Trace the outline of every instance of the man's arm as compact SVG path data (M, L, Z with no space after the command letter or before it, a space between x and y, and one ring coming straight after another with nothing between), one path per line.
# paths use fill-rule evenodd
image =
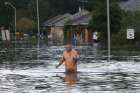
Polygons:
M60 63L55 67L58 68L62 65L65 60L64 57L60 60Z
M74 58L72 59L76 62L77 62L79 58L79 55L76 51Z

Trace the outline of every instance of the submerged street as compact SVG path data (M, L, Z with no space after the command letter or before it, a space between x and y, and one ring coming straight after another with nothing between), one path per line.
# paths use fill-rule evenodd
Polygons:
M0 93L140 93L140 0L19 0L0 0Z
M129 57L129 52L127 51L112 50L111 61L109 64L107 61L107 51L103 49L97 49L97 46L78 46L74 48L79 52L80 56L80 58L78 62L78 71L77 75L73 74L67 75L63 72L65 71L64 66L62 66L58 69L54 68L58 63L64 49L64 46L47 46L49 47L44 47L39 50L39 52L37 52L37 49L24 48L18 49L17 47L16 54L16 61L9 61L12 59L8 58L7 57L11 54L9 53L5 54L7 53L2 54L1 52L1 57L0 57L3 63L3 64L0 65L0 93L139 93L140 91L140 58L139 60L140 55L137 51L133 51L131 55L135 55ZM38 57L37 59L37 54L39 54Z

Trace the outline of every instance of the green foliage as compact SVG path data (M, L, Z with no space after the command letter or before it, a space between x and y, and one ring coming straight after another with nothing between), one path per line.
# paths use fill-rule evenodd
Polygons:
M126 31L121 31L116 34L113 34L111 38L111 46L114 47L120 46L124 46L128 44L128 41L126 37L128 37L126 35Z
M13 24L14 22L14 11L11 7L3 5L5 4L3 3L7 1L13 4L17 9L17 19L21 19L23 17L29 18L31 20L37 20L36 11L36 2L37 4L36 0L19 0L21 1L17 0L0 0L0 19L4 19L0 21L1 24L9 25L9 24ZM78 6L79 8L78 1L76 0L58 0L60 1L54 0L39 0L40 19L40 23L42 24L43 22L47 20L51 17L55 16L59 14L68 13L74 13L78 11ZM8 24L9 21L10 23Z
M94 1L94 5L92 5L93 7L93 17L89 25L89 29L90 27L91 29L99 31L101 34L102 32L101 39L102 37L101 41L103 40L104 43L107 39L107 4L106 0L94 0L93 3ZM119 32L121 28L122 12L122 11L118 5L118 4L117 0L110 0L110 19L111 23L110 21L111 25L111 35L114 34L118 33Z
M136 33L136 37L135 41L140 44L140 11L126 11L128 12L124 12L122 22L122 31L125 31L126 33L126 29L130 28L134 28L136 32L135 35Z
M0 0L0 25L8 24L8 14L7 9L3 2L6 0Z
M20 0L20 3L19 0L0 0L0 25L3 25L8 27L10 26L8 25L13 26L14 22L14 12L13 7L12 9L9 5L5 5L5 1L6 3L7 1L14 5L17 9L17 10L25 8L23 9L27 11L27 8L29 0Z
M79 8L77 0L58 0L60 1L52 0L39 0L39 4L40 16L40 21L41 23L45 21L51 17L54 16L66 13L74 13L78 11L78 6Z
M120 47L125 47L126 49L126 45L127 47L129 43L126 37L126 33L128 32L126 32L128 28L134 28L135 30L135 40L133 40L133 47L138 48L139 48L140 44L140 20L139 22L140 18L140 11L129 11L125 12L124 10L122 18L121 31L116 34L113 34L111 38L111 43L112 47L117 47L115 48Z
M23 18L17 21L17 27L18 31L22 32L20 31L24 32L27 32L28 34L28 31L31 31L35 29L36 25L36 23L34 21L27 18Z
M93 2L95 3L94 4L93 7L94 5L93 10L93 17L89 25L89 27L93 29L94 30L102 31L106 31L107 27L106 29L107 25L107 18L106 14L107 16L106 11L106 3L104 0L102 3L102 0L98 0L100 1L97 0Z

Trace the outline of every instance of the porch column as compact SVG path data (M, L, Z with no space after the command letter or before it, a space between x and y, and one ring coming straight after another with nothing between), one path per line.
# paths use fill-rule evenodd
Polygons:
M89 40L88 39L88 30L86 26L85 28L85 42L87 45Z

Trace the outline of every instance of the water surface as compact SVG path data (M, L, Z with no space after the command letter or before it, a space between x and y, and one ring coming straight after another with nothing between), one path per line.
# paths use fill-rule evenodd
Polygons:
M107 55L106 50L97 49L96 46L92 47L87 46L83 46L75 47L77 51L78 51L80 55L80 59L78 63L78 73L76 74L72 74L66 75L64 72L64 66L62 66L58 69L55 69L56 64L58 64L59 60L64 49L64 47L62 46L49 46L51 47L46 47L42 48L37 52L36 48L32 49L28 48L24 49L21 48L16 50L16 59L17 60L13 59L14 55L15 54L11 52L3 54L1 52L0 58L2 63L0 66L0 93L140 93L140 57L138 52L134 50L132 55L130 56L128 51L120 51L116 50L112 51L111 61L109 64L106 60L107 58L106 53ZM39 54L38 56L36 55Z

